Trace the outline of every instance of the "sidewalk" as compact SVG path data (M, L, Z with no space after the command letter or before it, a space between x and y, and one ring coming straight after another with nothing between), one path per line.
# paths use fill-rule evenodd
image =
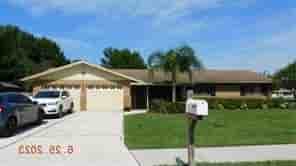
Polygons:
M196 161L207 162L228 162L257 161L280 160L296 160L296 144L290 145L280 145L252 146L230 147L204 148L197 148L195 152L195 157ZM132 153L137 159L141 164L141 166L148 166L164 164L176 164L176 158L179 158L184 161L187 161L187 149L154 149L152 150L135 150L131 151Z

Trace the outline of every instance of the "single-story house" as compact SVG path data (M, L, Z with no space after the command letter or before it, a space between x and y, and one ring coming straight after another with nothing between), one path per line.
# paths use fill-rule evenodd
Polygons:
M170 74L159 71L152 72L145 69L109 69L83 61L79 61L74 63L52 69L26 77L20 80L26 83L30 82L33 87L33 94L42 88L57 89L64 89L69 91L74 100L75 109L83 111L87 110L90 111L109 110L120 109L142 109L149 107L149 103L154 99L164 99L171 100L172 88L170 81ZM251 71L217 70L193 70L191 80L186 72L178 74L177 89L177 100L184 100L187 89L193 89L196 94L204 96L233 97L249 96L256 97L267 97L271 95L272 81L263 75Z

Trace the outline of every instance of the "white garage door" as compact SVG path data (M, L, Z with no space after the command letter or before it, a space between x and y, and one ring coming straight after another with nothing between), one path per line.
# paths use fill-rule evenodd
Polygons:
M121 111L123 108L123 90L120 88L105 88L98 86L93 86L89 85L87 89L87 110L90 111Z

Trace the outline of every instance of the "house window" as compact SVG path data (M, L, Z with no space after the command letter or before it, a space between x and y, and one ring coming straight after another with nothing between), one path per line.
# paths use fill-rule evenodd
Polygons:
M213 86L202 86L198 85L200 86L195 87L194 92L196 94L199 96L216 96L216 88Z
M261 88L261 91L264 96L268 96L269 94L269 88L264 86L264 87Z
M256 94L256 91L255 86L241 86L240 91L240 95L243 96L251 96Z

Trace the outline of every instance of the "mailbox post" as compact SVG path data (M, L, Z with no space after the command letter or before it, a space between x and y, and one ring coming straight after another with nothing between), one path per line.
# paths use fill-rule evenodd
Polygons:
M190 98L190 99L187 100L186 105L186 113L188 120L188 161L188 165L190 166L194 166L195 162L194 157L194 135L195 127L198 122L198 120L202 120L204 116L208 116L208 103L204 100L195 100Z

